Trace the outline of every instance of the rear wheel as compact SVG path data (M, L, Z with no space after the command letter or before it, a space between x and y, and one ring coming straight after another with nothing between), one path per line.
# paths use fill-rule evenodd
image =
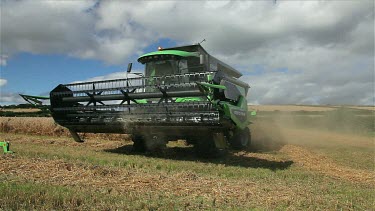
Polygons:
M249 129L249 128L246 127L246 128L242 130L240 129L236 129L230 141L230 143L233 149L242 150L248 149L250 147L251 143L251 133Z

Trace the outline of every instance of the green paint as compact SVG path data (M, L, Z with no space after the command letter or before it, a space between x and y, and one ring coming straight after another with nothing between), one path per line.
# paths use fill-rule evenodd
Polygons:
M138 58L138 62L141 58L145 57L159 55L173 55L183 57L188 57L192 56L194 57L198 57L200 56L196 53L184 51L174 50L160 50L162 51L157 51L148 53L143 55Z
M235 105L234 105L229 102L221 101L221 103L224 113L224 115L232 120L238 128L243 129L245 129L248 125L248 119L247 115L248 111L247 107L247 103L246 99L242 96L240 96L240 98L237 104ZM240 119L235 115L234 114L235 111L239 111L238 110L245 112L246 117L244 121Z
M176 98L175 102L179 103L188 102L203 101L203 99L199 97L186 97L182 98Z
M153 79L154 75L155 77L156 71L155 67L154 67L151 72L150 75L150 79L154 80Z
M220 102L220 106L221 105L224 112L224 116L225 116L229 118L231 117L230 108L230 106L232 106L229 102L223 101L225 102Z
M253 110L255 111L251 111L250 115L252 116L256 116L257 115L257 111Z
M9 150L10 146L9 142L0 142L0 146L4 147L3 148L3 150L5 154L9 153L13 153L13 152Z
M139 104L147 104L147 100L145 99L140 99L138 100L134 100Z
M226 87L222 85L217 85L208 83L200 82L195 82L198 84L205 87L210 88L214 88L219 89L226 90Z
M209 82L213 80L213 75L209 74L208 76L207 74L207 81Z

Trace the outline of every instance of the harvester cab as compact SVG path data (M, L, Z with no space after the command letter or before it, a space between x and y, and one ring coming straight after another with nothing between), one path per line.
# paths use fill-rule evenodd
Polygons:
M132 134L134 144L133 149L137 151L153 150L165 146L168 141L183 139L194 146L201 155L208 155L217 154L229 146L238 149L247 148L250 144L250 136L246 96L249 88L248 84L239 80L241 73L223 62L208 54L200 44L163 49L142 55L137 61L145 65L145 75L138 75L137 77L112 80L97 81L58 85L50 94L52 116L57 123L68 128L76 141L82 141L77 133L81 132L104 133L127 133ZM132 71L129 65L128 72Z

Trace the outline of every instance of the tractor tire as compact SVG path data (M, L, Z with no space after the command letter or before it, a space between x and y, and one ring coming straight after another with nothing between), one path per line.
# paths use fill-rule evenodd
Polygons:
M250 129L246 127L246 128L242 130L240 129L236 129L230 141L230 143L233 149L240 150L245 150L250 148L251 142L251 134Z
M194 142L194 149L198 157L205 158L217 158L225 156L227 151L226 149L221 149L217 148L214 141L211 137L208 139L206 137Z
M167 140L166 142L165 136L159 134L157 135L146 135L144 138L144 144L146 151L153 152L157 151L161 151L166 148Z
M132 151L135 152L141 153L146 152L146 148L145 141L143 137L139 135L134 135L132 136L133 146Z

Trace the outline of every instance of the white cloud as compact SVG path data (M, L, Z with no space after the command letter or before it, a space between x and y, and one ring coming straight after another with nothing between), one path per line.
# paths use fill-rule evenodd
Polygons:
M7 80L2 78L0 78L0 87L5 86L7 84Z
M210 53L232 65L239 67L246 75L245 79L252 85L252 94L249 98L251 102L266 103L287 103L372 104L374 97L374 2L370 0L358 1L276 1L227 1L208 1L204 2L184 1L102 1L98 3L91 1L24 1L2 1L1 54L12 55L19 52L44 53L61 53L81 58L98 59L111 64L126 64L129 56L137 56L148 45L162 38L169 38L181 44L189 44L198 42L205 38L203 45ZM256 65L263 67L265 71L260 74L252 74ZM274 72L281 68L288 69L286 73Z
M2 105L9 104L13 104L26 103L19 95L15 93L5 92L0 92L0 104Z
M1 55L0 53L0 66L6 66L7 65L7 61L8 57L7 55Z
M263 66L266 71L262 74L245 77L246 81L253 85L252 95L249 96L250 102L268 103L357 104L369 104L373 103L374 40L374 3L370 1L328 1L287 2L281 1L274 5L272 1L257 2L227 1L216 2L212 1L203 2L159 2L141 1L139 2L103 2L97 13L101 20L97 22L97 28L123 33L129 31L142 32L161 38L169 38L179 41L183 44L195 43L204 38L208 41L202 44L213 54L229 63L240 67L245 74L255 71L251 68L255 65ZM288 73L274 73L275 69L286 68Z
M19 52L42 53L66 53L70 51L76 51L73 47L78 48L86 48L93 44L94 41L90 35L90 26L93 18L90 14L83 12L92 5L92 2L74 1L27 1L3 1L1 17L2 18L1 31L2 49L3 53L11 54Z
M1 52L11 55L21 52L27 52L37 54L65 54L80 58L91 59L99 59L109 64L113 64L126 63L126 58L139 48L145 47L145 43L141 45L137 42L141 36L131 31L127 32L113 33L109 30L94 29L98 18L93 10L97 7L94 1L37 1L26 0L22 1L2 1L1 26Z
M109 80L116 79L123 79L127 77L130 78L139 77L139 75L132 73L128 73L127 75L126 71L121 71L123 72L116 72L105 75L99 76L94 77L86 79L82 81L75 81L71 83L75 83L86 82L97 81ZM132 72L140 73L144 71L141 71L133 70Z

